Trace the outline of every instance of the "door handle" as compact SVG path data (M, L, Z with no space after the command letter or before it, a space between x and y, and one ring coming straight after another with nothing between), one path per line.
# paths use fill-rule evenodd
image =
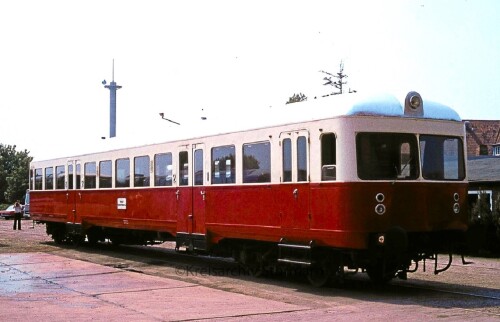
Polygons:
M298 197L298 189L294 189L293 191L293 195L296 200Z
M176 190L175 194L176 196L176 200L179 200L180 190L178 190L180 189Z
M200 191L200 193L202 196L202 200L205 201L206 197L206 192L204 191Z

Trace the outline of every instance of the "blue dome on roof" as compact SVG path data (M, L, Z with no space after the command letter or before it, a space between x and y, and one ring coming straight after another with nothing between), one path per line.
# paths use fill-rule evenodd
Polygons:
M399 100L395 96L387 94L381 94L376 96L368 97L355 103L352 107L345 115L370 115L393 116L404 116L403 108Z
M372 115L389 116L412 117L416 117L413 115L405 115L404 102L403 103L394 96L389 94L378 94L380 95L370 96L355 103L345 115ZM429 119L437 119L446 120L461 121L461 119L457 112L448 106L431 101L423 101L422 107L423 111L423 116L419 116L422 118Z

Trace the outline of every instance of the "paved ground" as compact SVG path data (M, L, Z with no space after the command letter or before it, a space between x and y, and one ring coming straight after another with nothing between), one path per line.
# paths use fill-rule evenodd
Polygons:
M12 231L11 221L0 221L0 321L179 321L203 320L218 321L270 321L355 321L368 320L381 321L394 320L417 321L428 320L451 321L463 320L484 321L500 321L500 262L496 260L477 260L474 266L455 266L443 275L415 274L410 281L395 281L389 287L381 289L372 287L363 276L348 281L346 286L337 288L315 289L298 281L275 278L257 280L253 278L201 274L214 265L224 264L216 262L203 263L203 259L195 258L184 264L173 251L162 256L169 264L155 265L125 253L134 250L125 248L116 252L98 249L62 247L56 245L44 234L44 226L32 226L30 221L24 221L23 231ZM194 274L189 274L191 267L195 267Z
M294 311L305 309L295 305L266 300L259 298L226 292L176 280L155 277L90 263L42 253L24 253L20 254L0 254L0 282L2 286L0 292L1 305L0 321L23 321L28 315L31 321L63 321L71 317L71 321L83 321L93 319L113 321L120 320L133 321L184 320L231 317Z

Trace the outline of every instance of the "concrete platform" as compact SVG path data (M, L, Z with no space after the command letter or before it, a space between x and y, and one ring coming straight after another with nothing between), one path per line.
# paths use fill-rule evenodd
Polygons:
M151 276L119 269L61 257L45 253L21 253L19 254L0 254L0 321L90 321L158 321L241 318L275 313L296 312L308 308L209 288L181 281Z

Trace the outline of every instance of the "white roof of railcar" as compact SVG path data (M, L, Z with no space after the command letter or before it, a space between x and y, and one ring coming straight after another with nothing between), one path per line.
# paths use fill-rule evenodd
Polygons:
M390 94L362 95L355 93L340 95L334 95L306 101L273 107L240 111L237 107L230 111L224 111L223 114L213 115L206 121L199 121L200 124L176 127L166 141L169 141L221 134L282 125L346 116L367 115L385 117L415 118L415 116L405 115L405 96L399 97ZM461 120L457 112L448 106L428 100L423 100L423 116L417 118L425 119L444 120L461 122Z
M182 125L173 125L169 129L154 133L146 133L140 129L141 139L137 139L138 133L125 134L112 139L102 140L92 145L93 150L74 154L79 155L109 151L118 149L180 140L267 127L345 116L368 115L384 117L415 117L405 115L404 110L405 96L399 97L389 94L380 94L365 96L358 93L352 93L341 95L334 95L297 103L287 104L282 106L248 110L242 111L238 110L237 105L230 111L225 111L224 114L211 115L207 121L202 121L198 119L196 124ZM424 119L445 120L461 122L460 117L452 108L423 98L423 116L419 117Z

